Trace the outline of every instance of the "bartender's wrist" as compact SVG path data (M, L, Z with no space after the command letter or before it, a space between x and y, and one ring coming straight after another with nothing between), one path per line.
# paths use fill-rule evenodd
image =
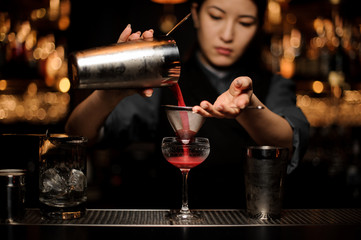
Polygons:
M253 92L250 97L249 105L248 106L253 108L256 107L265 108L265 106L258 98Z
M252 98L254 94L253 92L252 92L249 99L249 106L252 106Z
M241 112L236 118L239 122L248 121L253 118L257 116L253 114L257 114L259 113L258 109L262 109L267 107L258 99L258 98L253 92L250 98L250 101L246 108L241 111Z

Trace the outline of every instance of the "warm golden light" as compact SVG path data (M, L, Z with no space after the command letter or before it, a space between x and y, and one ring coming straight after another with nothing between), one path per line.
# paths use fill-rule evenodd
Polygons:
M34 47L36 45L37 39L37 34L35 30L32 30L28 35L26 38L25 43L25 48L29 51L31 51Z
M314 81L312 85L312 88L314 92L318 94L323 92L324 88L324 86L322 82L320 81Z
M313 23L313 26L318 35L322 35L324 31L324 25L322 19L318 18L316 18Z
M38 88L36 84L36 83L33 82L29 84L27 90L27 94L31 96L34 96L37 92Z
M69 27L70 23L70 18L67 16L63 16L59 19L58 24L59 29L64 31L65 30Z
M2 91L6 90L7 86L7 81L5 80L0 80L0 90Z
M286 58L282 58L280 62L280 72L283 77L287 78L291 78L294 74L295 70L295 66L294 62Z
M50 0L49 3L49 19L52 20L56 20L58 17L59 16L60 0Z
M62 77L67 76L67 68L65 50L63 46L57 46L56 42L58 30L66 30L70 24L70 20L71 0L44 0L48 3L47 7L34 9L31 9L32 5L27 8L29 16L16 16L19 11L14 11L14 25L8 13L0 11L0 44L4 44L4 57L0 58L5 61L3 65L7 68L7 63L17 63L19 58L22 63L30 64L30 68L38 71L42 78L30 82L21 80L21 84L0 78L0 123L10 123L21 121L44 124L55 123L66 116L69 107L70 97L67 92L70 88L70 82L68 78L62 79ZM48 83L50 79L53 83L43 90L43 82ZM22 69L18 67L19 71L27 71L27 69ZM55 87L60 88L55 91ZM17 91L8 91L14 89ZM14 70L9 73L12 74Z
M35 123L39 123L44 124L57 122L65 117L68 111L70 97L68 93L54 92L44 92L38 91L34 94L33 89L30 95L28 91L25 92L23 96L0 94L0 122L2 123L6 122L7 123L19 121L29 121ZM35 88L35 84L31 84L29 88Z
M68 92L70 89L71 83L70 85L70 80L67 78L65 77L61 79L58 84L59 91L63 92L64 93Z
M344 85L343 84L345 80L345 77L343 72L337 71L332 71L329 73L328 80L329 82L332 87Z
M46 9L44 8L39 8L41 9L36 9L32 11L30 16L33 21L35 21L35 20L44 18L46 15Z
M28 35L31 31L31 26L29 21L26 21L22 23L19 27L19 29L16 35L16 38L17 42L22 43L25 41Z
M301 32L297 29L292 29L291 31L290 42L290 46L294 48L299 48L301 45L301 38L302 40Z
M269 1L268 4L268 19L272 24L276 24L276 25L281 23L282 19L281 12L281 7L279 3L275 1Z
M330 97L317 97L313 98L307 95L297 95L297 105L301 108L309 122L311 126L316 127L321 127L330 126L336 124L340 126L361 126L361 91L353 90L344 90L342 96L340 96L341 101L337 104L335 104L334 99Z
M0 42L4 41L6 37L6 34L2 32L0 32Z
M330 0L331 5L332 4L337 5L340 3L340 0Z
M165 33L169 31L173 28L177 21L177 20L176 16L171 14L167 14L167 15L162 16L160 22L160 30Z

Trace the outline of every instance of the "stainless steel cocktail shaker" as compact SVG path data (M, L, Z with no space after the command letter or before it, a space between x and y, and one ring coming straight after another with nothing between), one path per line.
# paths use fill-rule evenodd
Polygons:
M178 48L175 41L171 38L166 36L165 37L146 39L142 39L115 44L108 46L95 48L77 52L70 55L69 60L69 73L75 87L81 89L106 89L129 88L149 88L167 86L177 83L180 75L180 57Z

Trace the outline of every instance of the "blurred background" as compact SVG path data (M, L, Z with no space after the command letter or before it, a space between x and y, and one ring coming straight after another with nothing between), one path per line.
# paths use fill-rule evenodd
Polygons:
M269 0L265 25L267 37L263 50L263 55L272 71L294 80L297 86L297 105L303 110L311 125L311 142L305 157L295 172L288 176L286 188L285 207L302 208L361 207L361 28L361 15L354 0ZM155 35L165 34L180 20L189 13L189 2L185 0L142 0L120 1L110 0L96 1L74 0L1 0L0 9L0 134L15 134L16 137L2 136L0 144L0 167L19 167L28 169L29 183L36 191L38 134L64 132L64 124L71 110L91 92L74 90L68 77L67 58L70 52L115 43L123 29L130 23L134 31L143 31L151 28L155 30ZM153 146L146 144L138 144L121 153L105 149L89 149L88 169L89 189L89 206L116 207L126 207L131 205L121 205L121 190L127 167L133 170L144 163ZM182 56L194 42L192 21L188 21L172 34L177 42ZM131 159L126 167L115 160L119 155ZM36 204L36 193L28 196L29 204ZM141 199L133 199L135 203L141 204Z

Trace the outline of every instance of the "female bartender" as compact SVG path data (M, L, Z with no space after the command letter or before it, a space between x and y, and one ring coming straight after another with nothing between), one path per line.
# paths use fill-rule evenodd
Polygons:
M244 208L244 187L242 165L245 147L252 145L275 145L289 148L291 153L287 172L291 173L305 153L308 142L309 124L301 110L296 106L295 87L294 82L279 75L275 75L266 70L262 61L259 42L262 38L262 25L268 0L195 0L191 6L192 18L198 41L188 58L182 62L182 70L179 82L186 105L193 106L193 111L208 118L196 136L208 137L212 148L209 157L200 165L193 169L190 174L190 208ZM96 90L75 108L67 121L66 130L69 134L87 136L91 144L124 147L133 142L153 142L155 146L154 154L146 165L150 167L151 171L142 171L135 179L144 179L130 187L140 189L131 193L143 199L144 206L155 207L179 207L179 205L168 205L180 198L171 196L180 190L176 185L180 177L176 171L160 154L161 137L174 136L161 105L178 103L169 88L132 90ZM153 30L142 32L133 32L129 24L120 35L119 42L130 41L136 39L153 37ZM264 106L263 110L247 109L246 106Z

